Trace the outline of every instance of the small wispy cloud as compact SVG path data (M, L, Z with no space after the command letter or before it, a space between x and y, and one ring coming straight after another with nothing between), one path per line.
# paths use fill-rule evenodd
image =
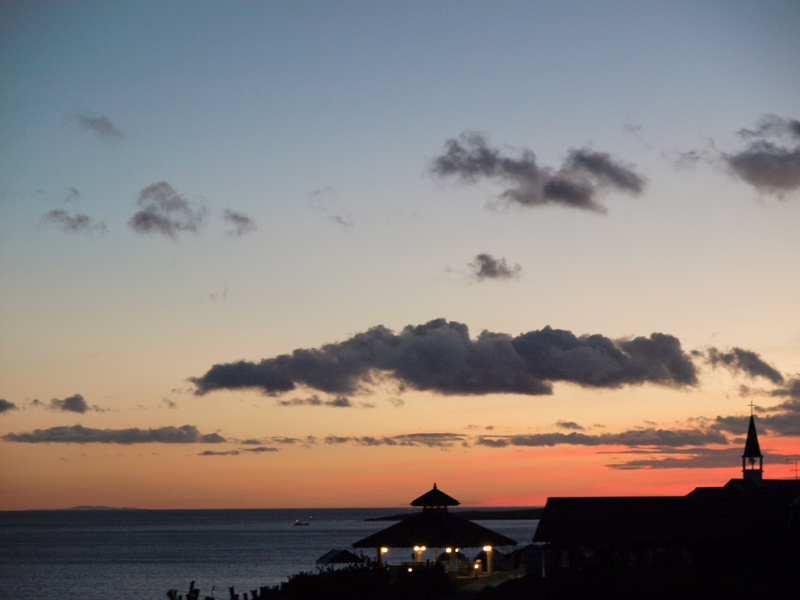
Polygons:
M472 278L480 282L487 279L496 280L503 280L518 278L522 270L519 264L509 266L504 256L498 259L487 253L483 253L477 255L474 261L469 264Z
M108 229L104 222L95 220L86 214L78 213L73 214L61 209L55 209L45 213L41 219L42 223L53 225L65 233L77 234L78 233L105 233Z
M225 209L223 213L223 220L228 228L225 233L228 237L240 237L248 233L254 232L257 228L255 221L250 217L243 213L229 209Z
M111 119L104 115L83 111L85 112L71 114L68 118L78 123L83 129L91 132L102 138L120 138L124 137L123 132L115 126Z

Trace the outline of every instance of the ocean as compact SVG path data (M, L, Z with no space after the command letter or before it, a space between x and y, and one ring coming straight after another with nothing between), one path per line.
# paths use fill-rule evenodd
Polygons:
M351 543L393 524L385 521L369 521L365 519L406 512L406 508L369 508L361 509L155 510L69 510L0 512L0 600L163 600L168 589L176 589L184 596L192 580L201 591L200 598L213 595L227 600L230 585L239 593L281 583L294 573L317 571L316 559L332 549L352 549ZM531 520L489 520L476 522L516 540L519 548L530 542L538 522ZM411 559L410 550L391 549L388 555L389 564ZM464 551L471 558L480 549ZM309 526L295 526L295 521L308 522ZM424 558L434 558L430 549ZM373 551L366 554L374 560Z

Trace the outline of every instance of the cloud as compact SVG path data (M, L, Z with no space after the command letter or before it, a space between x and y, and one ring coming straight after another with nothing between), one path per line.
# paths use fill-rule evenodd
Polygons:
M692 445L727 444L729 439L719 431L708 429L671 429L644 428L624 431L620 433L607 433L592 435L574 432L566 434L557 432L553 433L507 436L480 436L476 444L494 447L519 446L536 447L562 445L595 446L604 445L619 445L633 447L645 446L678 447Z
M71 118L77 122L82 128L91 132L102 138L120 138L124 137L123 132L117 128L111 120L107 116L99 114L92 113L85 111L86 112L73 114Z
M586 429L573 421L558 421L556 424L559 428L578 431L583 431Z
M226 224L230 228L226 231L226 235L230 237L240 237L245 234L255 231L257 228L255 221L250 217L242 213L228 209L224 209L223 218Z
M78 394L62 399L52 399L49 407L53 410L57 410L67 412L73 412L82 414L90 410L99 410L97 409L91 409L86 402L82 395Z
M324 401L314 394L310 397L306 398L294 398L286 400L279 400L275 403L279 406L320 406L340 408L351 408L357 406L361 408L374 408L375 404L365 403L353 404L347 397L339 396Z
M724 468L728 469L740 463L742 448L737 446L732 448L716 449L707 448L661 449L646 452L646 454L660 455L652 458L634 459L606 465L615 470L668 469L703 469ZM768 462L779 463L791 458L793 456L770 452ZM662 456L667 453L680 456Z
M608 388L648 383L676 387L691 386L697 383L695 367L675 336L658 333L632 339L613 340L600 335L576 336L569 331L546 328L512 337L508 335L484 331L474 340L470 338L467 325L438 318L423 325L405 327L399 335L380 325L340 343L327 344L318 349L297 349L291 353L255 362L243 361L213 365L203 376L190 378L199 395L215 390L257 389L266 394L275 395L290 391L300 385L333 394L353 394L368 389L378 374L393 378L403 387L443 394L476 395L503 393L535 395L552 393L551 382L564 381L587 387Z
M739 348L735 347L729 352L723 352L713 347L708 350L707 359L712 366L724 365L735 372L741 372L753 378L758 377L762 377L767 379L776 384L780 384L784 381L783 377L779 371L764 361L757 353Z
M798 406L800 403L800 377L796 377L785 383L784 387L771 391L771 395L781 397L787 397L792 399L782 406ZM793 409L800 411L800 407Z
M477 255L474 262L469 265L473 270L472 276L478 281L482 281L485 279L509 279L518 277L522 269L519 264L509 267L505 258L498 259L489 254L483 253Z
M782 199L787 192L800 189L800 121L784 118L774 115L766 115L759 120L754 129L742 129L738 133L747 143L746 147L736 152L720 154L733 175L748 183L762 193L773 194Z
M162 398L162 402L167 408L171 409L175 409L179 406L175 402L167 398Z
M227 441L223 437L215 433L202 435L195 426L187 425L179 427L165 427L154 429L141 429L137 428L121 429L99 429L87 428L80 425L73 426L60 426L23 433L7 433L2 439L13 442L32 443L100 443L111 444L170 443L182 444L191 443L221 443Z
M67 191L67 196L63 199L64 203L73 202L77 201L80 197L79 191L74 187L70 187Z
M448 139L445 144L445 152L432 161L429 168L432 174L442 178L452 177L467 182L474 182L482 178L496 180L508 186L499 197L508 203L527 207L540 206L549 204L603 213L607 210L596 198L602 192L610 189L637 195L644 191L645 179L630 167L623 164L608 154L587 149L572 149L559 169L538 166L534 152L524 148L518 157L505 155L498 149L491 147L483 133L467 131L461 134L458 139Z
M176 240L178 233L186 231L198 232L206 220L207 210L202 204L190 200L178 193L167 183L162 181L148 186L142 189L139 194L138 204L142 209L133 215L128 223L137 233L156 233L164 235Z
M79 213L72 214L62 209L55 209L45 213L41 219L43 223L54 225L62 231L66 233L106 233L107 227L105 223L101 221L96 221L91 217L85 214Z
M258 454L278 452L278 448L260 446L255 448L247 448L238 450L218 451L207 450L198 454L198 456L236 456L247 453L254 454Z
M608 467L617 470L668 469L680 468L689 469L730 468L738 463L741 458L742 449L738 447L721 449L699 448L679 449L673 450L669 453L682 455L684 457L668 456L661 456L650 458L634 459L608 464ZM654 454L664 454L663 449L653 451Z
M431 447L451 447L457 444L466 444L468 438L460 434L450 433L417 433L413 434L404 434L393 436L376 437L370 436L327 436L323 441L329 445L354 444L368 446L399 446L416 447L420 446Z
M0 399L0 414L4 413L11 410L19 410L15 403L8 401L4 399Z

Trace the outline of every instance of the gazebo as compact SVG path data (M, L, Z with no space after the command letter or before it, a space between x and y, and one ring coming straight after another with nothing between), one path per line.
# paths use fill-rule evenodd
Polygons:
M487 570L490 574L493 570L492 557L492 549L497 546L517 545L516 541L449 512L447 506L456 506L460 504L457 500L439 490L435 483L431 490L411 502L411 506L422 507L421 511L387 528L354 543L353 548L376 548L378 563L383 564L383 555L391 548L413 548L415 552L415 562L421 562L422 553L426 548L443 549L450 552L463 548L482 548L487 554Z

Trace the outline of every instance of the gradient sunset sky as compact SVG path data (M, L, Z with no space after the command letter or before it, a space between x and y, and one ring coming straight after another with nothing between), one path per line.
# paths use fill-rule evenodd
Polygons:
M0 510L98 505L173 508L402 506L436 484L465 505L543 505L548 496L685 494L698 485L721 485L740 474L743 440L753 404L768 478L793 477L800 441L800 3L782 1L669 1L657 2L0 2Z

